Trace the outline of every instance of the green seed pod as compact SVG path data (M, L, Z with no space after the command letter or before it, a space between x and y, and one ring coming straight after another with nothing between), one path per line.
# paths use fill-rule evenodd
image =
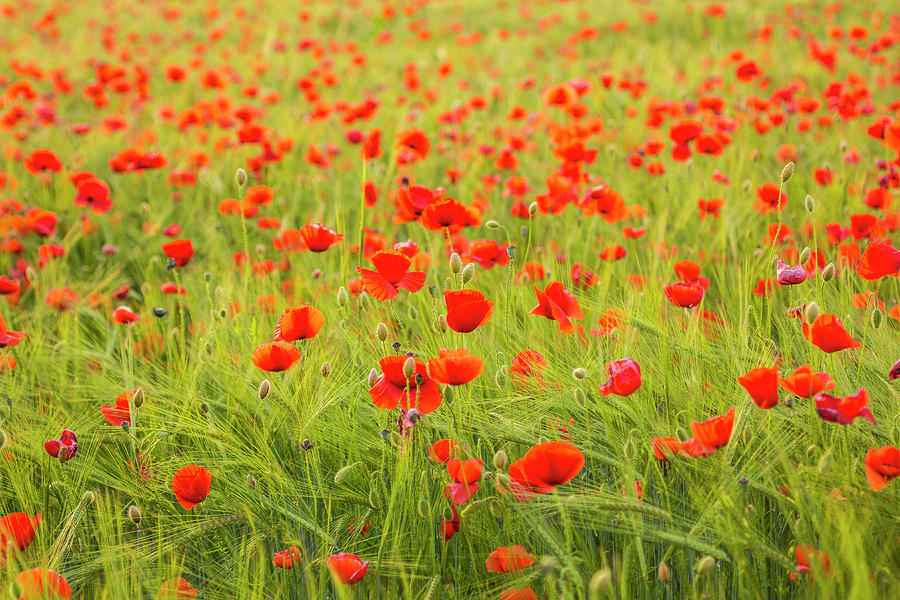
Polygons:
M474 278L476 269L475 268L475 263L468 263L462 270L462 280L465 285Z
M463 267L462 260L459 254L453 251L449 263L451 272L455 275L460 273Z
M349 301L349 296L344 286L341 286L338 291L337 296L337 301L340 307L346 306Z
M424 519L428 518L430 510L429 505L427 500L423 498L418 503L417 509L420 517Z
M85 504L92 504L97 500L97 495L92 491L88 490L83 493L82 497L81 502Z
M811 195L807 194L805 198L805 208L808 213L813 213L815 209L815 200Z
M697 562L695 569L698 575L700 575L708 571L714 567L716 562L712 556L706 555Z
M633 441L629 440L623 446L623 457L627 460L631 460L635 456L636 452L636 447Z
M506 374L505 365L500 367L495 375L495 383L498 388L503 388L506 386L507 380Z
M507 474L503 473L498 473L495 478L498 484L505 489L509 489L511 485L511 478Z
M502 449L499 450L493 455L492 462L493 465L496 470L500 471L505 468L508 463L508 459L506 454Z
M135 505L131 505L129 508L128 513L130 519L134 524L139 525L141 520L142 516L141 510Z
M264 379L260 384L258 388L258 398L261 400L265 399L268 395L270 391L270 383L268 379Z
M379 322L375 329L375 335L382 343L385 342L388 337L389 333L388 328L385 323Z
M489 220L484 224L487 229L491 229L492 230L500 228L500 223L495 220Z
M403 373L405 378L409 379L414 376L416 367L415 360L413 357L408 357L404 363L403 368Z
M824 475L830 468L833 462L833 454L829 451L823 454L820 458L817 465L817 469L819 473Z
M795 167L794 162L790 162L785 165L781 174L781 180L783 184L789 181L794 173Z
M805 247L801 252L799 260L800 263L806 263L810 258L811 254L811 250L809 247Z
M884 313L880 310L876 308L873 312L871 316L871 324L874 329L879 329L883 321Z
M572 373L573 378L579 381L585 379L586 375L586 369L579 367L573 370Z
M443 388L442 393L442 397L445 402L452 403L455 396L455 392L453 386L448 385Z
M580 388L576 388L573 393L574 399L576 403L583 406L586 401L586 395L584 391Z
M369 493L368 498L368 502L370 507L376 510L378 510L380 506L379 499L374 488Z
M1 429L0 432L0 449L4 446L6 442L6 438L5 434Z
M822 271L822 275L823 281L829 281L834 278L835 274L835 267L833 263L829 263Z
M413 306L409 306L408 309L407 314L409 318L409 319L414 321L418 319L418 310Z
M248 178L246 171L242 168L238 168L235 174L235 181L238 187L242 188L246 185Z
M503 512L503 505L496 498L492 498L489 502L489 509L492 515L493 516L498 519L502 518Z
M144 402L145 396L143 389L140 386L134 393L132 397L132 403L135 408L140 408Z
M337 485L343 485L349 478L353 469L356 465L354 464L345 466L338 470L334 477L334 483Z
M590 600L598 600L608 595L612 590L612 578L611 571L607 566L595 572L590 579L588 591Z
M821 313L821 311L817 303L814 301L807 304L804 310L804 317L807 323L814 323L815 321Z
M537 201L533 202L529 205L528 210L530 216L534 216L538 211L539 207Z

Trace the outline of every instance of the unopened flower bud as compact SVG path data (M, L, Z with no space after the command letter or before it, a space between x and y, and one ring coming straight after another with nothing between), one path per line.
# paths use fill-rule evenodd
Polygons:
M389 334L388 328L385 323L379 322L375 329L375 335L382 343L385 342Z
M429 505L427 500L423 498L419 502L417 508L419 514L421 518L426 519L429 515L430 510L429 509Z
M380 373L374 368L372 368L369 373L367 378L368 384L370 388L374 386L377 379Z
M828 263L830 264L826 265L822 272L822 277L823 281L829 281L834 278L835 274L835 267L833 263Z
M667 584L670 580L671 576L670 571L666 563L661 561L658 568L658 579Z
M452 509L448 506L449 507L444 507L443 512L442 510L444 520L451 521L454 519L454 515Z
M612 588L612 578L611 571L607 566L595 572L590 579L588 591L590 600L598 600L609 594Z
M805 208L808 213L813 213L815 209L815 200L811 195L807 194L805 198Z
M414 358L408 357L404 363L403 368L403 374L406 379L412 378L415 373L415 367L416 367Z
M698 561L695 568L698 575L704 573L708 571L715 566L715 559L709 555L705 555Z
M455 275L459 273L463 269L462 260L459 254L454 251L451 255L449 263L451 272Z
M238 168L235 174L235 181L238 187L242 188L246 185L248 178L246 171L242 168Z
M496 498L492 498L489 502L489 509L492 515L493 516L498 519L502 517L503 513L503 506Z
M506 374L505 365L496 371L495 378L495 383L497 387L502 388L506 386L507 381Z
M205 415L209 412L209 407L207 403L205 402L201 402L198 408L201 414Z
M444 334L447 332L448 327L447 320L445 315L441 314L438 318L438 328L441 333Z
M443 388L442 395L443 401L447 402L449 403L453 401L455 392L452 386L448 385Z
M256 489L256 481L255 477L251 474L248 473L247 478L248 485L252 488Z
M873 312L871 316L871 324L874 329L879 329L883 321L884 313L880 309L876 308Z
M328 363L327 361L322 364L320 369L320 373L323 378L328 376L331 370L331 366L329 362Z
M802 265L802 263L806 263L810 258L811 254L811 250L809 247L805 247L802 251L800 255L799 261Z
M130 505L128 513L129 517L132 522L137 525L140 523L142 515L141 510L135 505Z
M462 270L462 280L465 285L470 281L471 281L475 274L475 263L468 263Z
M815 321L821 313L820 309L817 303L813 301L807 304L804 313L804 318L806 322L811 324L815 322Z
M338 470L334 477L334 481L336 485L342 485L348 480L355 465L355 464L345 466Z
M573 395L574 399L576 403L583 406L586 401L586 395L584 391L580 388L575 388Z
M424 382L424 375L421 373L416 373L414 377L414 380L417 387L422 385Z
M261 400L265 399L268 395L270 391L270 382L265 378L260 384L258 388L258 398Z
M579 381L585 379L586 375L586 369L579 367L573 370L572 373L573 378Z
M499 222L495 220L489 220L484 224L487 229L498 229L500 226Z
M0 432L0 449L4 446L6 441L6 437L3 431L1 429Z
M85 504L90 504L94 503L96 499L96 494L92 491L88 490L83 493L81 502Z
M790 180L794 172L795 166L793 162L788 162L783 169L781 176L782 183L785 183Z
M533 202L529 205L528 210L530 216L534 216L538 211L539 207L537 201Z
M346 306L349 300L349 296L344 286L341 286L338 291L337 296L337 301L340 307Z
M825 452L820 458L817 465L817 469L820 474L825 474L829 469L833 461L833 455L829 452Z
M501 449L496 452L493 457L492 462L495 469L499 471L505 468L508 462L507 454Z

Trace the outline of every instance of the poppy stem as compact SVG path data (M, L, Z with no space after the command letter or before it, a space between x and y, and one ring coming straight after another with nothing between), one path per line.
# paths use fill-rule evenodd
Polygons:
M360 205L359 228L359 233L358 237L359 243L359 249L357 253L357 267L361 266L361 264L363 253L364 237L365 205L365 195L367 162L364 154L361 154L362 160L362 184L360 194Z

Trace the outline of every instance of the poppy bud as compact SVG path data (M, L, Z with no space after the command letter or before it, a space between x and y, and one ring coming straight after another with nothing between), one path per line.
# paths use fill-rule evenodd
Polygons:
M580 388L576 388L573 393L574 399L576 403L583 406L586 401L586 395L584 391Z
M6 437L3 431L1 429L0 432L0 449L4 446L6 441Z
M807 323L814 323L815 321L821 313L820 309L817 303L813 301L807 304L804 313L804 317Z
M418 310L413 306L409 306L408 311L408 317L412 320L417 320L418 316Z
M270 382L265 378L260 384L258 388L258 398L261 400L265 399L268 395L270 390Z
M132 522L137 525L140 523L142 515L140 509L135 505L130 505L128 513L129 517Z
M252 474L248 474L247 476L247 480L250 487L255 489L256 487L256 481Z
M437 296L437 289L435 285L430 285L428 288L429 294L434 298L438 297Z
M698 575L700 575L708 571L715 566L715 559L709 555L705 555L697 563L695 568Z
M37 277L37 272L31 265L27 265L25 269L25 273L27 281L34 281Z
M343 485L348 479L353 469L356 465L356 463L349 465L345 466L338 470L334 477L334 483L337 485Z
M164 317L170 313L166 308L162 307L152 307L152 313L155 317L160 318Z
M586 369L579 367L573 370L572 374L573 378L579 381L585 379L586 375Z
M349 300L349 296L344 286L341 286L338 291L337 296L337 301L340 307L345 307Z
M301 443L301 445L302 449L307 451L312 449L314 447L314 443L312 442L308 439L304 439Z
M451 256L449 261L450 269L453 274L457 274L461 271L462 267L462 260L459 254L454 251Z
M416 386L420 386L423 384L424 380L424 375L420 373L416 373L414 379Z
M749 180L745 180L742 185L742 190L746 195L751 190L752 184Z
M548 555L542 556L540 561L538 567L541 571L545 573L549 573L556 569L558 562L556 558L552 556Z
M820 458L817 465L817 469L820 474L825 474L829 469L833 461L833 456L830 451L823 454Z
M235 174L235 181L238 187L242 188L246 185L248 178L246 171L242 168L238 168Z
M841 140L839 147L841 152L846 152L848 148L848 142L845 140Z
M448 327L447 320L445 315L441 314L438 318L438 327L441 333L444 334L447 332Z
M496 498L492 498L489 502L489 509L491 513L495 518L500 519L503 514L503 506Z
M623 445L623 455L626 460L629 460L634 457L636 450L635 444L630 440Z
M669 582L671 577L669 569L666 563L661 561L658 568L658 579L665 583Z
M200 413L204 415L208 413L209 408L207 403L205 402L201 402L198 408Z
M415 373L415 361L412 357L408 357L404 363L403 368L403 374L406 379L412 378Z
M466 284L471 281L475 274L475 263L469 263L463 268L462 273L462 280L464 284Z
M140 408L144 401L145 395L143 389L139 387L134 393L132 397L132 403L135 408Z
M369 493L368 498L369 506L372 508L377 510L379 507L378 496L373 488Z
M511 479L508 474L502 473L498 473L496 477L497 484L506 489L509 489L511 485Z
M81 501L84 504L93 504L96 499L96 495L93 491L88 490L83 493Z
M453 387L448 385L443 388L442 395L444 402L452 402L454 398L454 394Z
M612 580L611 571L607 566L595 572L592 576L589 583L589 600L596 600L608 594L611 590Z
M750 504L745 508L745 513L747 516L751 516L755 515L756 511L754 505Z
M790 180L794 172L795 166L793 162L788 162L783 169L781 176L782 183L785 183Z
M127 434L130 430L130 423L127 421L123 421L120 426L122 430Z
M406 414L406 419L413 425L415 425L421 417L421 414L419 410L415 408L411 408ZM421 383L418 383L418 379L423 376L419 373L416 377L417 381L417 385L421 385Z
M320 373L323 378L328 376L331 370L331 366L329 362L328 363L327 361L322 364L320 369Z
M422 498L419 502L417 507L419 515L424 519L429 516L429 505L426 499Z
M835 274L835 268L833 263L829 263L822 271L822 277L823 281L829 281L834 278Z
M805 198L805 208L808 213L813 213L815 209L815 200L811 195L807 194Z
M506 376L505 365L496 371L495 378L495 383L497 387L502 388L506 386L507 380Z
M508 462L507 456L502 449L496 452L493 456L492 463L495 469L499 471L505 468Z
M449 507L444 507L443 511L442 512L444 520L450 521L454 520L454 514L453 510Z
M751 153L751 160L755 162L761 159L761 152L757 149L753 149Z
M380 433L380 435L383 441L387 441L389 440L391 431L387 429L382 429Z
M871 316L871 324L873 328L877 330L881 325L883 321L883 316L884 316L882 311L876 308L873 312Z
M374 367L369 372L367 381L370 388L374 386L377 379L379 375L378 371Z
M811 253L811 251L809 247L805 247L801 253L800 255L799 262L801 263L805 263L809 260Z
M529 215L531 216L535 215L538 211L539 206L537 202L535 201L530 204L528 208Z
M495 220L489 220L484 224L487 229L498 229L500 226L499 222Z
M389 334L388 328L383 322L379 322L375 329L375 335L382 343L385 342Z
M508 245L506 249L507 254L510 259L514 258L515 256L516 251L516 247L512 245Z

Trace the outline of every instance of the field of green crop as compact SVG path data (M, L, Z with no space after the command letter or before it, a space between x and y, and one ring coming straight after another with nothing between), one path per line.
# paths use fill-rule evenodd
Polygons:
M0 498L0 599L425 599L891 598L900 591L900 430L900 286L899 213L892 210L900 185L900 11L894 2L556 1L542 0L86 1L24 0L0 5Z

